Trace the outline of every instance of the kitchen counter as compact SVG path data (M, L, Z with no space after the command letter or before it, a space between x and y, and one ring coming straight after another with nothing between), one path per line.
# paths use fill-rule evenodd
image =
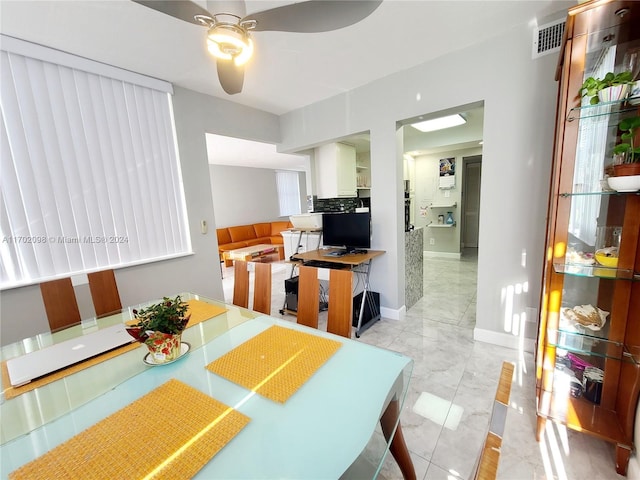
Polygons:
M414 305L423 295L423 256L424 228L416 228L416 229L405 232L405 305L407 309Z

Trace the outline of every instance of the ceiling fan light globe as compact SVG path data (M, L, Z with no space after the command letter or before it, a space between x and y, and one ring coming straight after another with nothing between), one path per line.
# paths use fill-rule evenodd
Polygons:
M247 37L247 43L240 53L234 57L234 62L237 66L241 66L247 63L247 61L251 58L253 54L254 46L253 42L251 38Z
M231 54L226 52L222 50L220 44L209 39L207 41L207 48L210 54L216 58L226 60L230 60L233 58Z
M239 65L244 64L250 57L253 51L253 43L247 34L236 25L219 23L210 29L207 36L207 43L209 52L217 58L227 60L239 58L242 63L236 63Z

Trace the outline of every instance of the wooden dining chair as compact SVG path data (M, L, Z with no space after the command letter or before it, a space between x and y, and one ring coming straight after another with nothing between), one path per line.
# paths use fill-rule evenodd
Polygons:
M497 388L487 434L478 460L476 464L473 480L496 480L498 467L501 452L502 440L505 428L507 413L509 408L509 404L515 366L509 362L503 362Z
M313 328L318 328L319 296L319 290L318 271L316 267L300 266L299 269L298 290L297 313L297 323Z
M113 269L90 273L88 275L89 287L97 318L120 312L122 308L121 302Z
M70 278L64 278L62 279L49 281L40 283L40 288L50 329L53 332L63 329L72 325L79 324L81 320L80 314L74 289Z
M234 279L233 304L244 308L248 308L249 298L249 274L246 261L236 260L234 263Z
M271 296L272 288L271 267L271 263L254 263L255 269L254 286L253 305L252 310L267 314L271 314Z
M353 273L349 270L343 270L331 269L329 279L329 295L327 325L327 331L331 333L351 339L353 307L353 295L352 291Z

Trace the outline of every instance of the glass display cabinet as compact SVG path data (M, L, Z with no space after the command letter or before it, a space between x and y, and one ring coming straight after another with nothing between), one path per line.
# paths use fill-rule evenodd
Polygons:
M551 181L542 294L536 356L537 438L541 439L548 419L612 443L616 446L616 472L625 475L633 443L633 429L640 382L640 196L637 188L616 191L610 188L607 176L613 175L614 149L621 141L620 123L625 119L640 116L640 98L627 95L617 100L604 99L593 105L589 95L581 97L581 88L588 77L604 78L609 71L616 74L632 69L632 76L638 74L635 59L640 46L640 2L600 0L581 4L569 10L556 78L559 82L555 145ZM635 135L636 144L640 145L640 135Z

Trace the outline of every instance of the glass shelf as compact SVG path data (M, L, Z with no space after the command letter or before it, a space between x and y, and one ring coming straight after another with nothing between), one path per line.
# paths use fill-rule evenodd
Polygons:
M576 329L569 327L565 327L561 324L558 329L559 334L563 334L576 335L590 339L589 341L597 341L602 340L607 341L608 339L606 338L608 329L606 328L606 324L601 330L593 331L585 327L583 328L584 332L576 331Z
M628 112L636 111L640 106L627 103L630 100L638 100L640 97L632 97L617 101L609 102L603 102L593 105L584 105L579 107L575 107L570 110L567 116L567 121L571 122L577 119L582 119L602 116L606 116Z
M554 263L553 266L554 272L561 274L584 277L610 279L625 280L640 281L640 274L634 274L634 271L629 269L622 269L606 267L599 265L562 264L558 263Z
M596 196L619 195L640 195L640 191L630 192L621 192L610 190L612 191L605 191L583 192L575 192L561 193L558 195L562 197L585 196Z
M557 348L572 353L594 357L618 360L637 364L640 357L640 348L636 347L630 348L626 347L623 343L611 341L601 338L579 333L556 330L550 332L548 344Z
M457 206L457 202L452 202L454 203L446 204L431 204L430 203L429 208L456 208Z
M623 353L623 355L635 364L640 366L640 346L629 346L625 345L625 350Z

